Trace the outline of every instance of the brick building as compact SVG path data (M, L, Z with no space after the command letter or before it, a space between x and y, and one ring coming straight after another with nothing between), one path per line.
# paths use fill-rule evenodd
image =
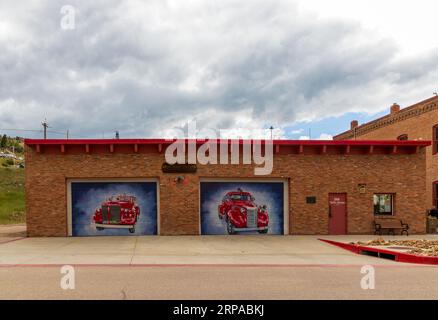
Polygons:
M42 140L26 139L25 144L26 166L26 190L27 224L29 236L69 236L146 234L171 235L224 234L245 232L279 234L364 234L373 232L372 223L375 216L393 214L409 224L411 233L425 233L426 227L424 209L426 198L426 153L430 141L273 141L273 169L271 174L263 176L254 175L255 164L242 164L242 141L229 141L239 146L240 164L219 164L166 166L164 152L170 142L163 140ZM197 141L197 149L201 148L204 141Z
M431 140L432 144L426 149L426 192L427 194L425 208L430 209L433 205L438 206L438 138L438 96L433 97L403 109L397 104L393 104L388 115L359 126L357 121L353 120L349 130L334 137L334 140L344 140L348 139L359 140L389 140L393 139L404 140Z

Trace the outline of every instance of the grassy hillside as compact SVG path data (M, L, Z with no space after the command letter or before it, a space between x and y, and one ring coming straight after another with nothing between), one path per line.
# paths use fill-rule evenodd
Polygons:
M24 151L24 139L20 137L11 137L4 134L2 136L0 133L0 151L4 152L5 151L11 151L14 153L18 156L22 156Z
M21 223L25 221L24 188L24 169L11 167L6 168L0 165L0 224L6 224Z

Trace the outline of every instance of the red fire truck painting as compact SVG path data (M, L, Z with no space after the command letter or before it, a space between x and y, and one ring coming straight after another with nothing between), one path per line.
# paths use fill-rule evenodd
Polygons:
M122 195L113 196L101 203L101 207L96 209L93 219L97 230L101 231L108 228L119 229L128 229L130 233L135 233L135 225L139 219L140 209L136 201L136 197L124 194Z
M227 230L228 234L232 234L243 231L257 231L260 233L268 233L269 215L266 205L262 205L258 206L255 202L255 198L248 192L244 192L242 189L238 188L237 191L228 192L223 198L218 207L218 215L220 219L225 219L227 226Z

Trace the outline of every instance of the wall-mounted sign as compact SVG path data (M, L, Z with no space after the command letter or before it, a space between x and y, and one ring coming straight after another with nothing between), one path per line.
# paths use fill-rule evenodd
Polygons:
M309 196L307 197L306 198L306 203L309 204L316 204L316 197L314 196Z
M163 163L162 168L162 172L165 173L196 173L197 169L197 168L196 164L173 164Z

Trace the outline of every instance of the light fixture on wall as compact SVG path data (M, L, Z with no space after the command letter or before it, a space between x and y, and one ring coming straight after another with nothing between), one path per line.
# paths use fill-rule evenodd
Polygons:
M180 183L184 182L185 178L184 176L180 176L176 177L174 181L177 183Z
M366 193L366 184L358 184L358 189L359 193Z

